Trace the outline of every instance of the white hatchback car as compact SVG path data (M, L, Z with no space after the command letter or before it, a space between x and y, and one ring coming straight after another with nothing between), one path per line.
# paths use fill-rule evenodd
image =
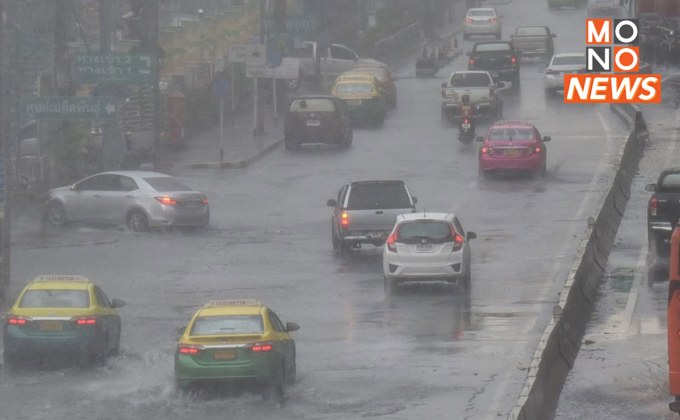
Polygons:
M463 39L469 39L470 35L493 35L497 39L501 39L502 27L500 19L502 17L497 13L495 8L472 8L468 10L464 20Z
M393 228L383 248L383 267L386 293L390 294L394 292L400 283L432 281L455 283L462 286L465 291L470 290L470 249L468 241L477 237L474 232L465 232L459 220L454 214L440 213L411 213L399 215Z
M606 16L614 14L617 14L619 9L621 5L621 0L589 0L587 6L587 13L589 17L594 16Z
M546 95L551 95L556 93L556 91L564 89L564 75L566 74L583 72L586 68L586 57L585 53L560 53L554 55L546 66L544 77L544 88Z

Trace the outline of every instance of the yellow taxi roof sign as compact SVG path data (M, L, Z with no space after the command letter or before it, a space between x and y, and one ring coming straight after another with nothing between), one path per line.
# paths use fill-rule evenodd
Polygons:
M39 282L88 282L89 280L85 277L81 275L40 275L33 280Z
M203 306L206 307L210 307L231 306L263 306L258 300L254 299L238 299L236 300L216 300L210 301Z

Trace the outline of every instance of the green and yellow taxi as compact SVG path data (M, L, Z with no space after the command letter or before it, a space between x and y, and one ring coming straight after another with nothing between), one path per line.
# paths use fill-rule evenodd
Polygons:
M30 361L35 357L42 357L52 360L59 358L65 358L80 362L104 363L109 355L116 354L120 349L121 323L117 308L124 306L125 302L119 299L109 299L101 288L83 276L69 275L41 275L27 284L5 316L3 333L4 339L4 367L8 370Z
M270 308L255 300L225 300L209 302L196 311L183 333L177 345L175 356L175 376L177 389L182 392L201 385L232 384L245 387L253 386L258 390L266 392L273 389L279 396L284 396L286 385L295 381L296 369L296 353L295 342L290 333L299 329L299 325L292 322L283 323L280 319Z
M340 78L333 86L331 91L332 95L338 97L345 103L350 119L355 120L367 120L378 124L382 124L386 115L387 109L386 101L379 88L374 78L354 78L344 79Z

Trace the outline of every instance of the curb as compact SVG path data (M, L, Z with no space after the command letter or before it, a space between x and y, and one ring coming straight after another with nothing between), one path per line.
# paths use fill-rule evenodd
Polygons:
M276 148L283 142L283 139L279 139L272 144L259 151L254 155L246 159L224 162L198 162L185 164L181 166L192 168L190 169L218 169L245 168Z

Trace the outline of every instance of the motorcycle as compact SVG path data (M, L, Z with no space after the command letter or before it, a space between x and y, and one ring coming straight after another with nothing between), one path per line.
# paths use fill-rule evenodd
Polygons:
M459 133L458 137L459 141L467 144L474 140L475 136L475 124L473 118L473 107L462 107L460 115L459 129Z

